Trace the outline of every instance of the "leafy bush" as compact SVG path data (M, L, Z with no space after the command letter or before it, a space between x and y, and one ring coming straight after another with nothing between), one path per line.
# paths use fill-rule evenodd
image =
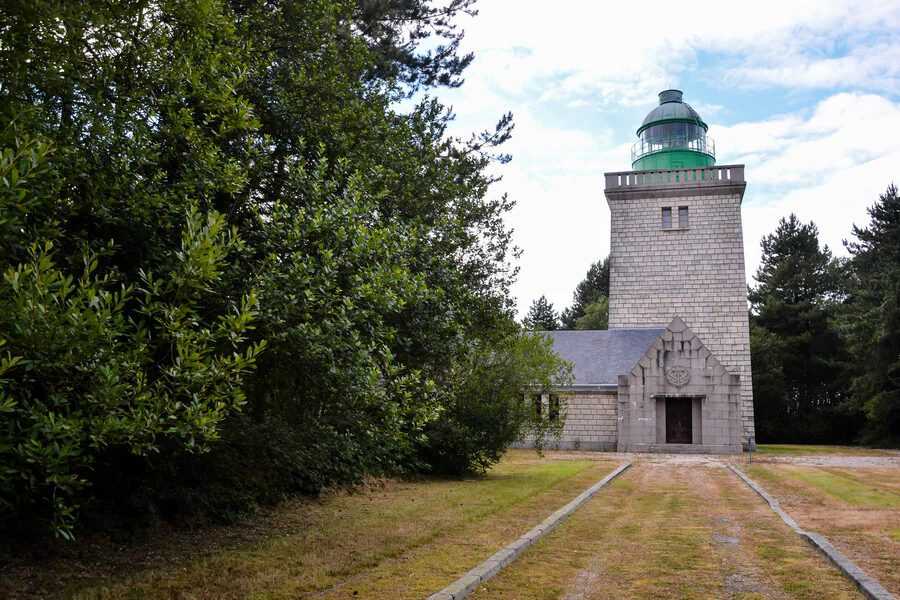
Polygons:
M540 424L469 382L517 370L493 361L529 360L510 318L514 248L503 218L513 201L489 197L491 162L509 160L491 152L511 135L513 117L504 114L494 128L461 140L447 133L453 114L433 97L401 104L415 86L456 85L469 57L459 55L453 16L467 10L472 0L454 0L446 6L427 0L397 3L161 0L148 4L13 0L0 27L0 149L0 231L0 270L10 269L0 291L2 358L0 478L4 518L49 522L58 533L70 536L77 506L111 522L204 514L227 521L256 503L377 474L422 471L427 454L444 471L489 465L524 426L539 436L562 423ZM438 437L475 436L438 450L426 433ZM533 385L538 377L504 383L502 399L512 402L514 385ZM447 42L423 53L418 44L435 36Z
M173 267L163 279L146 273L140 289L116 283L114 273L98 274L100 260L112 250L85 253L83 272L77 279L61 270L53 261L53 243L31 247L31 261L6 270L0 287L0 346L6 355L0 364L0 407L5 435L0 443L2 507L4 516L44 518L48 514L56 534L69 537L79 494L90 483L89 468L108 446L121 445L138 456L158 452L162 439L192 451L205 452L226 416L243 405L242 376L251 368L263 342L243 350L245 335L258 309L254 295L245 296L231 313L208 325L201 318L205 296L212 294L225 260L238 241L216 212L204 218L194 209L188 214L180 251L172 254ZM129 316L129 304L135 304L135 315Z
M527 436L540 451L547 439L561 434L566 415L564 394L553 413L536 411L530 397L534 394L548 394L552 389L570 384L572 366L553 352L551 338L532 333L502 339L496 343L473 346L465 361L459 363L455 375L456 385L449 388L440 417L426 428L427 441L423 450L424 459L435 472L457 474L487 468L500 460L510 443Z

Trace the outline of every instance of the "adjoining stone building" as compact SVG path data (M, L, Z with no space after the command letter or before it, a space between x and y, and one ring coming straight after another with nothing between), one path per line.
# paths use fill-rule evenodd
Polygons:
M743 165L715 166L715 147L699 114L683 101L680 90L666 90L637 132L639 139L632 151L633 171L607 173L605 194L611 213L609 331L552 331L555 351L575 365L575 384L570 390L567 420L559 444L561 448L610 449L634 451L738 452L754 433L748 315L740 205L746 188Z

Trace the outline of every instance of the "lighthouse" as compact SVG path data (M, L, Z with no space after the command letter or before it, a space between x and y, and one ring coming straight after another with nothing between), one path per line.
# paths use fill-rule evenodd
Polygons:
M557 447L640 452L739 453L754 431L748 313L740 207L746 186L743 165L716 165L714 142L707 136L708 126L677 89L660 92L658 103L640 125L632 152L632 171L605 173L605 194L611 213L609 329L541 332L552 339L555 352L573 365L573 382L554 391L566 394L567 416ZM546 395L540 400L549 407L560 398Z
M610 293L609 328L665 327L676 316L697 336L728 372L740 377L741 438L754 435L749 330L741 210L746 184L743 165L716 165L714 141L707 136L708 127L696 110L684 102L681 90L665 90L659 94L659 104L649 112L637 131L638 139L632 149L632 171L607 173L605 195L611 212Z
M678 90L667 90L659 93L659 105L648 114L637 131L638 140L632 148L632 168L636 171L682 168L711 167L715 165L715 144L707 135L708 127L694 108L683 102L683 93Z

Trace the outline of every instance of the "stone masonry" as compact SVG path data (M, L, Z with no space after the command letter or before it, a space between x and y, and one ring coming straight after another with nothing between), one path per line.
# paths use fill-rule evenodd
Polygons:
M612 173L607 173L605 193L611 212L610 292L609 328L665 327L675 316L680 317L730 372L740 375L740 408L743 439L754 434L748 312L741 218L741 203L746 185L743 164L717 167ZM679 227L678 214L681 207L689 209L687 227ZM672 226L664 229L662 215L664 207L672 210Z
M565 425L559 442L548 444L552 447L560 449L603 450L612 450L616 448L618 436L618 412L616 391L577 391L565 393L567 410Z
M558 395L564 400L566 408L566 416L563 430L558 440L549 440L545 446L550 449L573 450L616 450L618 436L618 406L617 391L584 390L576 391L561 391ZM517 448L529 448L533 446L533 439L529 436L511 445ZM541 396L544 413L548 410L549 396L545 394Z
M619 377L618 394L619 432L617 449L622 452L677 451L721 453L740 453L742 441L740 419L741 377L728 371L682 320L676 316L630 372ZM691 438L688 443L677 445L666 442L666 404L672 400L690 403Z

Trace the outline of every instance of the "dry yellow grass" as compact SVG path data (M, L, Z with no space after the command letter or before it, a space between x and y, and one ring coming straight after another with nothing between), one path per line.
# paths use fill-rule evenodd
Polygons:
M775 455L804 456L831 456L835 455L852 456L890 456L895 455L895 451L880 449L844 446L805 445L795 444L759 444L757 451L760 456Z
M766 598L841 599L860 598L854 587L798 537L748 488L731 473L721 468L638 463L507 569L477 590L472 600L557 599L572 600L605 599L701 599L712 598L759 599Z
M85 599L153 599L288 598L335 597L373 589L383 590L364 594L369 598L423 598L453 579L459 569L467 570L513 539L614 469L617 460L556 462L536 460L535 453L515 452L486 476L455 480L430 480L418 482L397 482L359 494L330 496L318 502L293 505L300 513L291 517L292 528L275 532L271 539L232 547L226 545L206 558L157 569L152 568L103 581L93 580L53 591L47 588L46 596Z
M612 453L552 452L540 461L533 452L515 451L486 476L455 480L385 481L357 493L287 503L240 526L165 533L162 544L126 544L120 556L111 548L50 564L26 563L17 570L0 569L0 597L101 599L322 598L366 598L398 600L428 597L501 549L619 465L625 457ZM709 598L859 598L849 583L775 516L765 504L714 457L702 461L641 456L632 468L473 596L477 598L586 600L590 599ZM900 530L896 501L900 486L896 469L833 469L761 464L749 472L778 497L801 524L824 535L895 594ZM30 568L31 586L22 587L23 575Z
M758 465L746 471L783 505L784 509L804 528L824 535L846 556L873 577L892 594L900 596L900 535L900 468L851 468L774 465Z

